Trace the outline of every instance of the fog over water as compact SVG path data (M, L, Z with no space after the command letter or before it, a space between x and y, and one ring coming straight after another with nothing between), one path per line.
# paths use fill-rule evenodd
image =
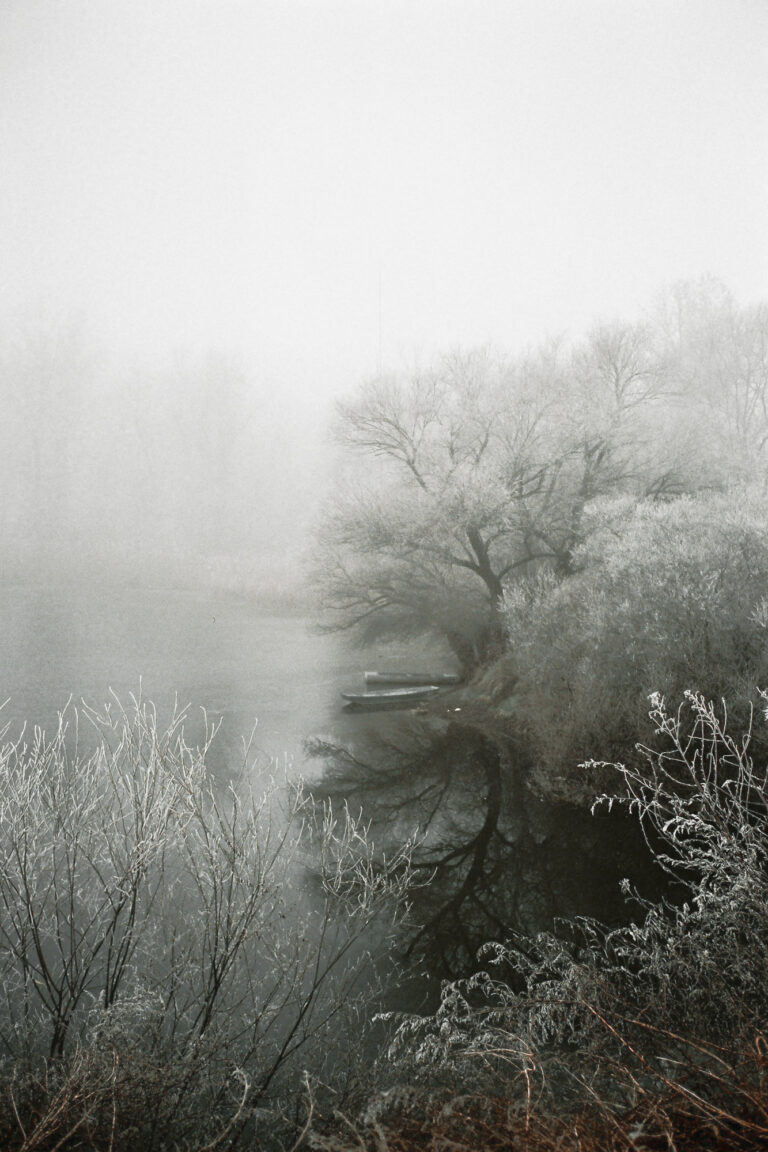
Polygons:
M69 584L62 587L8 587L0 605L0 657L4 671L3 686L9 697L0 713L15 738L25 721L30 741L35 724L53 732L58 714L72 696L71 706L121 703L130 709L132 695L155 703L161 721L169 721L175 705L189 710L185 728L191 740L203 740L203 707L210 723L222 723L208 763L223 777L238 773L245 763L262 778L316 774L303 752L305 739L322 735L359 745L402 726L398 714L355 715L341 711L340 690L361 690L364 659L396 661L408 653L408 645L381 645L373 656L351 655L339 638L313 633L304 617L256 608L248 598L219 591L157 588L80 587ZM243 740L251 740L246 762Z
M636 315L663 284L711 272L746 301L764 293L768 236L765 212L768 11L750 0L665 3L550 2L286 3L5 0L0 6L0 379L4 407L0 433L0 577L4 585L3 690L39 715L65 691L88 692L137 680L218 708L229 689L209 671L228 662L236 715L265 710L220 643L223 615L208 601L186 636L142 589L201 591L247 596L255 612L307 612L303 575L318 507L329 491L334 458L327 432L333 400L378 370L423 364L445 349L486 344L515 351L551 332L578 333L600 316ZM266 644L254 666L275 658Z

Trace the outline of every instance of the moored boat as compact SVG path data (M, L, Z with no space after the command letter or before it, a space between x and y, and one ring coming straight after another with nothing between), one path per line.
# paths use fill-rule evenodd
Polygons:
M461 678L458 674L397 671L366 671L363 675L366 684L381 685L387 684L409 686L448 686L460 683Z
M359 693L351 692L342 692L341 697L350 705L362 708L400 707L413 705L430 698L440 692L440 687L435 685L425 685L384 689Z

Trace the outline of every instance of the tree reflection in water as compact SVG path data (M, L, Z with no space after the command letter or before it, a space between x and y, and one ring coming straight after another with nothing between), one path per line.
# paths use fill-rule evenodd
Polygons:
M652 862L637 821L614 809L591 814L588 808L549 802L528 785L528 764L515 744L459 722L438 722L424 718L404 727L397 740L378 737L363 749L317 740L308 742L308 753L325 764L316 793L364 814L380 852L389 853L417 830L416 867L429 880L413 893L414 919L419 926L403 944L408 957L422 959L434 977L454 977L471 970L479 947L486 941L551 929L559 917L588 916L613 925L630 919L632 910L619 888L625 877L647 897L656 897L663 888L663 875Z

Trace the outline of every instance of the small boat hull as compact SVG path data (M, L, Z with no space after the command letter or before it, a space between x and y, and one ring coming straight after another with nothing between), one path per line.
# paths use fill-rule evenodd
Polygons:
M348 706L363 709L399 708L410 707L433 697L440 692L439 686L428 685L386 689L361 693L347 692L340 693Z
M432 686L447 686L459 684L462 678L457 674L443 673L433 673L386 671L366 671L363 675L366 684L375 685Z

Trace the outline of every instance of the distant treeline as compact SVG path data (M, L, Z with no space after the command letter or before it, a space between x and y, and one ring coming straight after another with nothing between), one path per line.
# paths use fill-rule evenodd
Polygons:
M0 424L0 480L3 492L0 526L4 547L0 564L0 579L101 579L187 585L215 584L243 591L274 589L277 565L280 593L301 594L298 560L318 489L319 443L314 416L241 369L232 359L220 353L179 358L169 366L154 369L115 365L87 341L77 327L42 321L25 329L7 333L0 347L3 408Z

